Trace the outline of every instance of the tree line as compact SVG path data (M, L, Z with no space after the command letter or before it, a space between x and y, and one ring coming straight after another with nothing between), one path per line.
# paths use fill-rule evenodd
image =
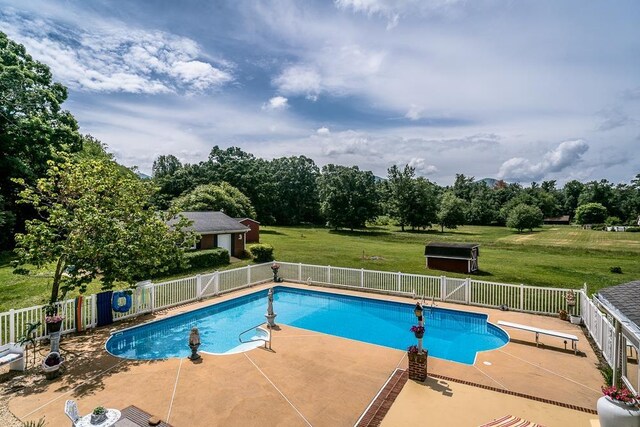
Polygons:
M363 228L368 223L386 224L392 221L402 228L421 229L437 226L442 230L464 224L479 225L505 225L521 230L539 226L544 218L566 215L581 223L635 224L640 213L640 173L629 183L614 184L606 180L583 182L573 180L560 187L552 180L532 183L528 186L496 180L478 180L458 173L452 185L442 186L416 175L415 169L407 165L389 167L386 178L379 178L354 166L327 165L319 168L312 159L302 156L276 158L270 161L256 157L237 147L223 148L214 146L207 160L196 164L182 164L174 155L161 155L154 161L152 181L158 186L153 202L160 208L177 207L183 210L223 210L233 216L252 216L263 224L291 225L304 223L325 224L335 228Z

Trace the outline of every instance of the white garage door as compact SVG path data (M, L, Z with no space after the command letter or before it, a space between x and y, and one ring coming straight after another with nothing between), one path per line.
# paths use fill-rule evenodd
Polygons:
M217 240L217 246L222 248L227 249L227 250L231 256L232 255L231 248L231 234L219 234Z

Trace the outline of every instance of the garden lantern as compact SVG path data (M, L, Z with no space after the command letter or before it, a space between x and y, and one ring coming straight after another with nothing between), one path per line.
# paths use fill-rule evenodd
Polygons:
M419 302L417 302L415 308L414 307L414 312L419 322L422 322L423 318L423 309Z

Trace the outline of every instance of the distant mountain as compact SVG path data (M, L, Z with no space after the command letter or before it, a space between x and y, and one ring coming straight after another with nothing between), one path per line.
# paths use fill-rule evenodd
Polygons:
M385 178L374 175L374 179L376 183L383 182L383 181L387 181L387 178Z
M148 175L139 171L137 171L136 174L140 179L144 180L151 179L151 176Z

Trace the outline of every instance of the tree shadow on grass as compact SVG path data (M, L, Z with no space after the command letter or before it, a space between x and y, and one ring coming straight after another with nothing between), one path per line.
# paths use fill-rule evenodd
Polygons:
M479 270L471 274L470 277L472 278L475 276L485 277L488 276L492 276L494 275L490 272L482 270Z
M13 251L9 250L4 250L6 251L0 251L0 268L10 267L11 265L11 261L12 261L18 258L17 257Z
M374 237L385 236L391 233L387 231L372 231L371 229L361 230L349 230L339 229L337 230L329 230L329 234L334 234L346 236L352 236L365 237L369 236Z
M439 230L434 229L422 230L417 230L405 229L404 233L415 234L427 235L440 236L477 236L481 233L468 232L458 231L453 231L446 229L443 233ZM404 232L400 230L396 230L395 232L402 233Z
M273 235L281 235L285 236L288 234L279 231L273 230L269 230L261 229L260 232L260 234Z

